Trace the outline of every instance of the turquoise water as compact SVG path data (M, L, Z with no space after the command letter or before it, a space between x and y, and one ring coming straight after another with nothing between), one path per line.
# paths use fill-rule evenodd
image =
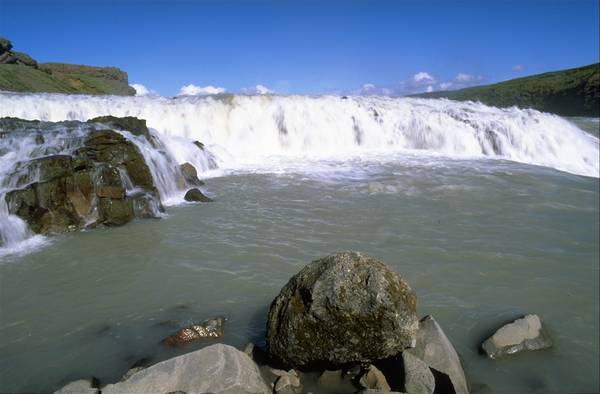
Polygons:
M492 392L598 392L599 342L599 180L546 168L495 160L460 160L414 157L385 161L320 162L309 174L290 166L274 173L238 172L207 180L207 191L216 199L212 204L171 206L166 219L137 221L120 228L95 230L53 238L49 245L28 255L7 257L0 265L0 392L50 391L66 380L95 375L104 383L115 381L139 358L158 360L187 350L165 350L158 342L181 325L220 314L228 317L224 342L241 347L248 341L262 342L268 306L285 282L309 261L339 250L359 250L381 259L405 277L418 294L420 315L434 314L461 355L471 384L487 384ZM525 313L539 313L556 345L552 348L493 362L478 354L477 347L493 327Z

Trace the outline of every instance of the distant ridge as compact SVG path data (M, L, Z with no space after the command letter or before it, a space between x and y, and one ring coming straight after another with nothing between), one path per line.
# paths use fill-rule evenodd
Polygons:
M39 63L25 53L12 51L12 44L9 40L0 37L0 91L29 92L39 92L100 95L105 94L130 96L135 95L135 89L129 86L127 73L115 67L99 67L58 63Z
M533 108L541 111L553 113L565 116L600 116L600 80L599 73L600 63L595 63L587 66L535 75L511 80L494 84L474 87L451 91L442 91L413 95L413 97L432 98L446 98L459 101L479 101L485 104L500 107L518 106L524 108Z

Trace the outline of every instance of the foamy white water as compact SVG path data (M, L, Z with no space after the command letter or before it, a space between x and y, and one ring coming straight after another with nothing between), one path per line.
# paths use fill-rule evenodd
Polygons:
M51 121L84 120L100 115L133 116L145 119L162 137L167 149L179 163L189 161L201 170L209 168L207 158L198 156L194 147L182 142L196 139L209 146L220 168L234 168L265 164L265 159L281 158L342 159L359 155L398 153L405 150L461 158L497 158L549 167L575 174L600 177L599 140L561 117L532 110L494 108L477 103L460 103L447 100L377 97L244 96L180 97L175 98L151 97L84 96L51 94L24 94L2 93L0 97L0 115Z

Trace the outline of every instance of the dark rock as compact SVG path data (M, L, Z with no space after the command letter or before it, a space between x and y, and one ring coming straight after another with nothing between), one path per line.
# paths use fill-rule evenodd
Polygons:
M493 359L528 350L538 350L551 347L552 343L548 335L542 326L542 322L538 315L533 315L529 314L524 317L502 327L482 344L482 348L489 357Z
M200 150L204 150L205 149L205 145L201 142L197 141L193 141L193 144L197 146Z
M99 216L99 222L108 226L121 226L133 220L134 216L133 204L131 200L107 198L99 198L98 204Z
M128 131L134 135L147 137L145 138L151 142L152 140L149 130L146 124L146 120L133 117L117 117L108 115L110 116L101 116L90 119L86 122L93 123L101 123L111 128Z
M96 189L96 195L101 198L105 197L113 199L117 199L121 200L125 198L125 192L124 188L117 186L98 186Z
M412 394L433 394L435 390L435 379L433 374L427 364L410 353L405 351L402 354L404 369L404 384L406 392Z
M415 293L403 279L381 262L370 257L356 252L343 252L314 261L305 267L286 284L271 305L267 325L267 337L268 349L270 356L290 366L331 365L340 365L351 363L369 362L396 354L414 344L418 325Z
M184 197L185 200L191 202L209 202L213 201L213 200L203 194L199 189L195 188L194 188L187 191Z
M385 377L381 371L371 364L360 379L359 383L362 388L368 389L372 389L381 390L385 392L392 391Z
M179 346L191 342L203 339L221 338L224 334L224 329L225 319L221 317L210 319L198 324L194 324L180 330L175 334L164 339L162 343L169 346Z
M404 351L423 361L431 370L434 375L436 388L443 388L443 382L438 381L438 376L447 376L451 387L457 394L468 394L468 387L465 375L458 354L435 319L431 316L427 316L419 322L419 329L417 335L416 347ZM447 392L450 390L446 390L442 392Z
M3 37L0 37L0 54L11 51L11 50L13 47L11 41Z
M38 68L38 63L32 58L28 55L24 53L20 52L12 52L12 54L16 60L15 63L36 68Z
M186 162L186 163L180 165L179 168L184 180L186 185L193 186L200 186L204 185L204 182L198 179L197 172L196 168L191 164Z
M67 232L79 229L85 226L106 225L112 226L125 224L135 217L159 217L163 208L149 168L138 148L120 134L112 130L91 130L84 139L82 147L75 150L72 155L53 155L31 160L16 166L14 176L23 187L6 193L5 199L10 213L14 214L25 220L32 231L43 234ZM20 130L30 130L39 137L40 123L2 117L0 121L0 130L10 132L15 126ZM134 196L127 196L126 187L132 186L140 192ZM81 127L81 122L64 122L67 127Z

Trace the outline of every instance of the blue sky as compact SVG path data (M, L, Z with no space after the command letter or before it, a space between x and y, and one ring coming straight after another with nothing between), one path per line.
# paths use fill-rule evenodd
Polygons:
M254 91L259 86L280 93L319 94L333 92L354 92L404 94L418 91L446 89L505 80L515 77L599 62L599 0L443 1L254 1L250 0L192 1L56 1L0 0L0 35L11 39L16 50L28 53L40 62L52 61L96 65L113 65L128 71L130 83L139 83L163 95L176 95L184 85L191 85L184 92L195 93L225 89L229 92ZM202 89L210 85L217 90Z

